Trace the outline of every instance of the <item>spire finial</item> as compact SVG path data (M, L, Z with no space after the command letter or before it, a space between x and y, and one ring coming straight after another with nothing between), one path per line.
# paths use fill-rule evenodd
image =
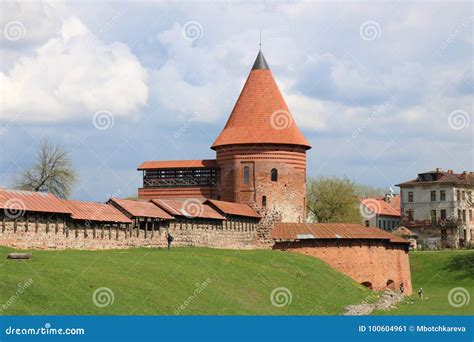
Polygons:
M262 41L262 31L260 28L260 32L259 47L259 51L261 51Z

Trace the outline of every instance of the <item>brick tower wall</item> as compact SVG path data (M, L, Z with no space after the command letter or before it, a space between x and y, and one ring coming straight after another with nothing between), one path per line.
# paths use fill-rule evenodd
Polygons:
M261 212L271 212L280 216L282 222L304 222L306 217L306 150L302 147L287 145L231 145L217 147L217 161L220 167L220 176L218 191L221 200L247 204ZM249 166L249 184L244 184L243 175L245 166ZM278 180L275 182L271 180L271 170L274 168L278 170ZM262 207L262 196L266 196L266 207Z

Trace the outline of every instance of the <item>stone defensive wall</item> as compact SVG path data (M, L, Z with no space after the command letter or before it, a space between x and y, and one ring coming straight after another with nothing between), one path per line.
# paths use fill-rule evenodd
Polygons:
M24 249L86 249L90 250L103 249L113 249L143 247L167 247L166 233L168 232L174 237L173 246L195 246L234 249L250 249L258 247L256 236L256 226L237 223L231 227L227 227L221 222L209 222L197 220L179 220L169 223L156 224L153 230L149 229L145 230L141 228L123 224L111 224L91 222L49 221L45 217L40 216L37 223L20 219L12 220L8 218L0 220L0 245L10 247Z
M260 215L248 206L239 204L210 200L188 199L187 201L171 200L138 201L112 198L106 203L102 203L62 200L50 194L9 190L0 190L0 245L17 248L60 249L106 249L140 247L167 247L166 232L173 236L173 246L194 246L237 249L246 249L263 247L258 238Z

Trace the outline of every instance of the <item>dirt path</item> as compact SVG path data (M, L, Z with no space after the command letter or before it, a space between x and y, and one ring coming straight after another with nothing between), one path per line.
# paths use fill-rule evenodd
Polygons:
M391 290L386 290L380 297L376 303L365 303L346 306L346 311L343 315L368 315L374 310L390 310L394 308L396 304L403 300L404 296L395 292Z

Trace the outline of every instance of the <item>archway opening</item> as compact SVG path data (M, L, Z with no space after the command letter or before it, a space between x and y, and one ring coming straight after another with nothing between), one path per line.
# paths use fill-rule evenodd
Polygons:
M371 282L365 281L367 282L363 282L360 284L372 290L373 289L372 284Z
M393 280L389 279L388 281L387 279L386 286L386 287L390 289L395 290L395 284Z

